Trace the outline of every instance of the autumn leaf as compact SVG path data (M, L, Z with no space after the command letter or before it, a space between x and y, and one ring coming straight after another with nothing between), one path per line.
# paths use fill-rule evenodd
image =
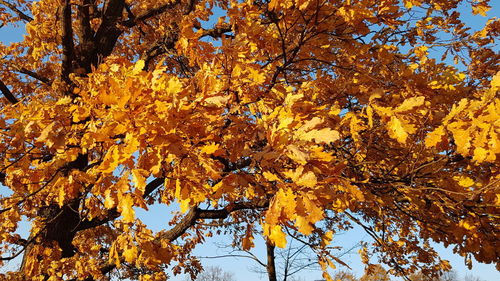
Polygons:
M218 150L220 145L215 143L211 143L206 145L205 145L201 148L201 152L207 154L212 154Z
M133 208L134 203L133 200L132 196L129 194L127 194L120 200L119 205L121 209L121 213L123 217L123 221L129 223L134 221L135 219L135 212Z
M348 232L355 225L384 243L369 244L362 240L361 261L380 273L422 270L429 279L438 278L450 265L440 260L430 241L446 241L467 263L498 263L498 236L498 194L500 142L500 76L496 42L499 20L494 18L480 23L462 19L463 11L485 16L492 8L487 0L315 1L305 0L261 1L114 1L63 0L59 1L0 1L0 25L20 27L20 40L0 43L0 185L7 190L0 195L0 280L100 280L109 277L155 281L167 279L166 272L191 274L193 280L205 261L193 259L194 251L218 234L231 250L242 248L253 255L259 241L286 248L288 233L294 238L289 252L295 247L314 254L326 280L333 280L327 271L337 264L346 264L336 256L347 249L340 243L330 245L335 232ZM148 220L157 208L168 211L152 224ZM369 266L376 253L387 267ZM7 267L16 257L24 262L20 268ZM275 262L279 264L279 250L275 250Z
M212 97L206 98L204 101L207 106L218 107L223 107L229 101L230 97L231 96L214 96Z
M392 116L390 120L387 125L389 131L389 135L400 143L405 144L408 136L408 133L406 132L402 122L396 116Z
M317 179L315 174L311 171L309 171L299 176L294 179L296 183L296 184L301 185L307 187L313 188L315 187L317 183Z
M300 136L300 139L308 141L312 141L313 140L317 143L327 143L334 142L340 138L340 135L338 131L333 130L329 128L322 128L324 129L316 130L312 130Z
M148 174L148 172L144 170L140 169L136 169L132 170L132 179L135 184L137 189L144 193L146 185L146 177Z
M131 247L127 247L123 252L123 256L126 262L130 263L134 263L137 258L138 252L137 247L133 245Z
M395 110L396 113L401 113L413 110L415 108L423 105L425 101L425 97L421 96L417 97L414 97L406 99L405 100L402 104L398 106Z
M251 225L248 225L247 228L245 235L245 236L242 240L242 249L246 251L248 251L254 247L254 241L253 243L254 237L252 231L253 229Z
M488 16L487 15L487 13L491 8L492 7L486 4L488 3L484 2L481 2L473 4L472 9L472 13L475 15L479 14L484 17Z
M442 142L446 140L444 137L445 135L445 131L443 126L440 126L432 132L428 134L425 140L425 143L427 147L435 147L437 144Z
M280 179L274 174L270 172L266 171L264 171L263 174L264 178L269 181L280 181Z
M307 163L308 158L309 158L307 154L301 150L301 149L294 145L289 145L287 148L287 155L293 160L300 164L304 164Z
M282 229L283 228L279 225L267 225L266 223L264 230L264 235L267 236L270 241L276 246L280 248L285 248L287 243L286 236Z

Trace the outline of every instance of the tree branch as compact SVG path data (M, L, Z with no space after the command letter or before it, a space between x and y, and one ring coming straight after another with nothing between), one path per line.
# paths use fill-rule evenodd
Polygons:
M127 27L133 27L139 23L140 23L148 19L158 15L176 6L181 1L176 1L162 5L158 7L150 9L138 15L134 18L132 18L122 22L121 24Z
M53 82L51 80L33 71L27 69L23 67L20 67L14 66L13 69L18 72L29 76L40 81L41 82L45 84L49 85Z
M163 38L157 41L146 51L141 55L141 59L145 61L145 65L143 70L147 71L152 60L157 57L165 53L169 50L173 50L178 39L178 35L176 30L170 29L164 36Z
M213 28L209 29L203 29L202 34L200 37L201 38L208 36L209 36L215 39L222 37L225 33L233 31L230 25L229 24L225 24L223 25L217 26Z
M19 101L8 88L3 82L4 81L0 80L0 90L2 93L7 99L11 104L15 104L19 102Z
M118 24L122 16L122 12L125 6L125 0L110 0L105 7L102 18L102 22L95 34L94 39L96 50L93 50L90 60L92 65L97 66L100 60L105 57L109 56L112 52L119 37L123 32L123 30L119 28Z
M69 74L72 72L72 68L74 52L73 32L72 25L72 21L71 16L72 16L70 0L64 0L64 4L61 10L62 28L62 45L63 49L62 68L62 73L61 71L62 78L66 83L70 84Z
M108 210L107 214L102 218L96 218L91 220L83 221L79 224L75 231L76 232L99 226L116 219L121 215L116 208L113 208ZM151 195L151 193L164 183L165 178L157 178L150 182L146 185L144 194L143 195L143 199Z
M269 204L269 200L265 199L254 202L244 202L231 204L222 209L216 210L202 210L197 207L192 207L176 226L157 237L154 242L158 243L163 240L171 242L183 235L189 228L195 225L198 219L223 219L228 217L233 212L245 209L250 209L267 208ZM145 196L155 190L161 183L158 182L163 179L156 179L154 184L151 184L155 181L149 183L150 187L146 186ZM100 269L103 274L108 273L117 267L115 264L108 264ZM93 281L92 276L84 280L87 281ZM73 279L69 281L77 281ZM81 226L79 228L81 231Z
M266 267L268 275L269 281L277 281L276 270L275 261L275 257L274 253L275 247L270 241L266 240L267 263Z
M0 0L0 4L2 4L6 6L10 9L15 13L17 14L17 16L23 20L28 22L33 21L33 18L27 15L17 8L15 5L3 0Z

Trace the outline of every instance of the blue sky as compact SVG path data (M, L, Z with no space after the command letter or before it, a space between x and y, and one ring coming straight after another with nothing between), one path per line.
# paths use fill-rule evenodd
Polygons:
M436 244L436 246L443 259L449 259L453 267L458 273L461 278L468 274L475 275L485 281L493 281L500 280L500 274L493 265L480 264L475 262L472 270L468 270L464 264L463 258L457 255L453 254L451 250ZM216 265L221 267L226 271L234 273L237 281L243 281L266 280L266 277L253 272L250 269L258 264L248 259L242 258L223 258L219 259L202 259L204 265ZM161 230L167 223L171 215L173 208L162 206L151 206L149 211L145 211L141 209L137 209L137 216L155 231ZM218 236L206 240L207 242L196 249L195 254L199 256L214 256L227 254L227 252L215 245L218 243L230 243L230 237ZM0 30L0 40L5 44L22 40L24 31L24 27L3 26ZM355 229L342 235L336 237L332 243L348 247L354 245L361 239L368 239L360 229ZM344 256L344 260L353 268L353 271L358 277L362 275L363 268L356 250L351 254ZM478 16L472 16L468 10L463 10L463 19L474 28L479 28L488 19ZM320 271L304 271L299 275L306 280L322 280ZM254 251L255 255L263 259L265 258L264 242L260 239L255 240L256 247ZM494 7L488 14L488 16L500 16L500 2L495 0L490 4ZM183 281L186 276L176 276L171 280L178 281ZM18 261L14 261L6 268L11 269L15 269ZM28 223L23 223L20 231L27 232Z

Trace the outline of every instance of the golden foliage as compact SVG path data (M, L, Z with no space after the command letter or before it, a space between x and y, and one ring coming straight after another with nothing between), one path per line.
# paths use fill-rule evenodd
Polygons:
M120 272L122 278L142 280L165 280L164 267L195 274L201 265L189 253L215 230L234 234L234 245L249 251L254 245L254 235L261 233L274 245L285 248L288 235L300 235L315 252L328 280L327 269L343 262L332 255L335 233L359 224L373 239L360 253L367 264L371 253L381 254L396 275L420 270L430 275L450 268L431 247L430 241L444 242L470 262L472 256L479 262L499 264L499 186L498 155L500 151L500 57L494 48L499 36L499 20L492 18L476 33L460 20L457 6L470 5L470 13L488 17L489 1L409 0L379 1L372 0L328 1L128 0L0 1L0 25L27 23L23 42L0 45L0 126L0 257L0 263L24 255L20 271L0 274L0 280L101 280L112 272ZM157 220L163 231L155 232L143 223L135 211L157 205L180 209L173 218ZM23 238L16 232L21 221L31 221L31 234ZM201 221L224 220L218 227Z

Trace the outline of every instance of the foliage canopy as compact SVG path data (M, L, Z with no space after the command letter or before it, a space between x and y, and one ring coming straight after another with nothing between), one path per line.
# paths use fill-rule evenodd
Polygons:
M21 270L0 275L8 280L104 280L110 276L143 280L164 280L165 268L196 273L200 263L189 253L211 233L222 229L234 234L234 243L245 249L252 249L254 232L262 231L270 246L285 247L287 234L299 237L314 250L324 270L340 262L330 251L336 247L334 233L359 224L374 240L360 251L365 263L374 252L399 275L421 269L425 275L449 269L448 262L440 260L429 241L448 244L470 264L473 256L479 262L500 264L498 165L500 122L498 37L500 21L494 17L476 32L461 20L459 9L486 16L489 0L256 0L252 1L214 0L0 0L0 24L26 23L24 41L0 46L0 145L2 194L0 198L0 263L23 255ZM135 216L135 209L160 204L176 206L177 201L181 211L168 223L167 216L158 220L166 230L154 233ZM31 222L31 235L23 238L16 230L23 219ZM203 223L211 220L222 222L219 226Z

